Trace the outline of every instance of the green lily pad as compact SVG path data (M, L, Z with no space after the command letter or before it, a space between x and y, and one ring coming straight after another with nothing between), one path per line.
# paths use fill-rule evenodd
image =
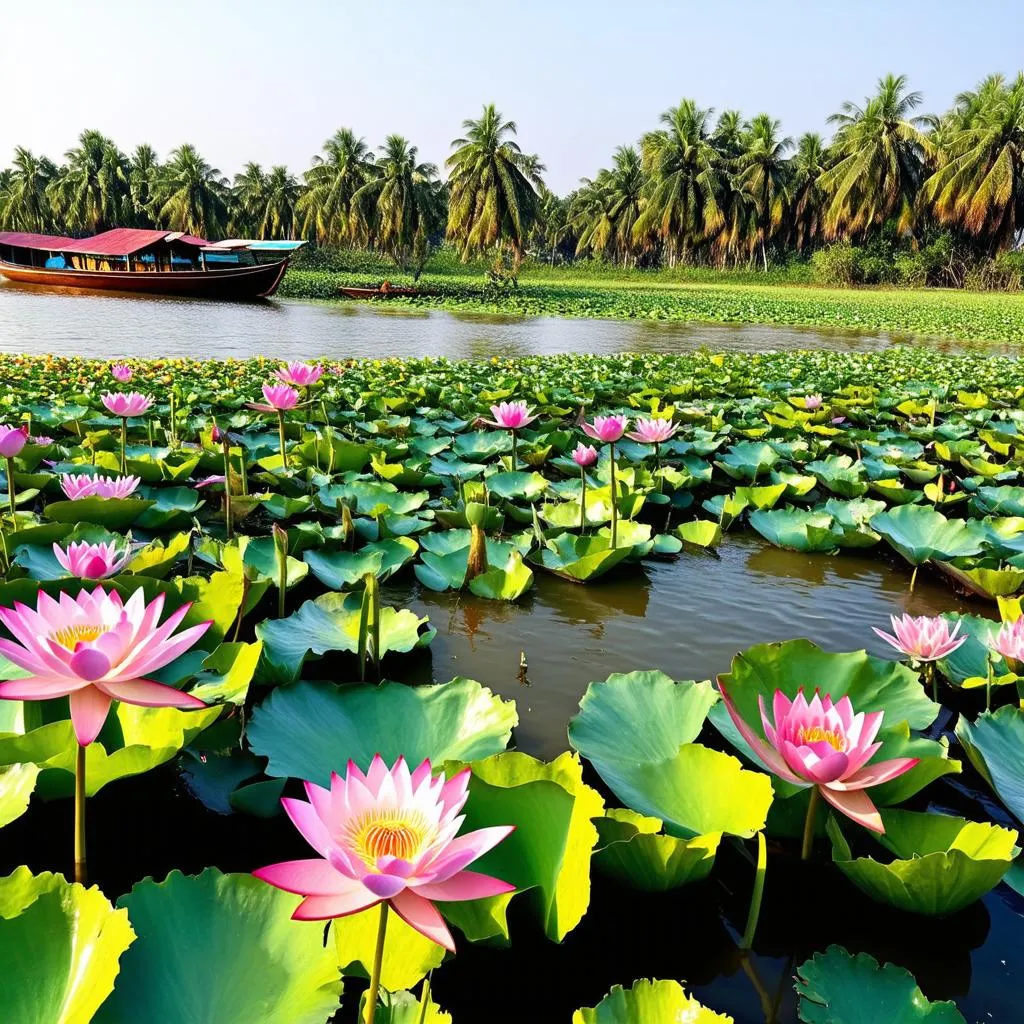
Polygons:
M548 486L548 482L543 475L537 472L501 472L495 473L485 478L485 482L488 489L493 495L508 500L523 499L531 503L543 495Z
M158 538L136 551L131 560L125 568L125 572L161 579L166 577L176 563L186 555L190 548L192 536L191 532L186 531L171 536L165 540Z
M834 819L830 819L829 833L833 843L833 860L847 877L874 900L912 912L930 915L949 915L978 900L1000 882L1018 852L1016 832L987 823L970 822L964 819L930 812L924 813L888 809L881 812L886 832L875 838L897 858L885 864L870 857L854 858Z
M720 524L709 520L697 519L681 523L675 530L684 543L684 544L704 549L716 547L721 541L722 531Z
M342 551L328 552L316 550L307 550L302 557L316 577L326 586L334 590L340 590L357 587L367 574L373 574L382 582L390 578L416 556L420 545L414 540L405 536L372 542L353 552Z
M470 580L469 589L475 595L486 599L512 601L517 600L532 584L534 575L531 569L525 565L522 555L517 551L513 551L503 565L491 566L488 570Z
M611 548L609 538L591 535L579 536L569 533L563 533L529 556L530 562L573 582L588 582L599 578L628 557L633 549L629 546L619 546Z
M646 891L664 891L704 879L711 872L721 837L720 831L687 840L661 834L663 824L659 819L646 817L628 809L614 808L607 810L604 817L594 820L600 837L594 855L594 863L598 870L621 882Z
M266 620L256 626L256 636L264 642L264 668L261 675L269 682L288 682L298 678L308 655L320 656L331 651L357 653L359 649L360 606L346 598L361 598L360 594L325 593L316 599L304 602L296 612L282 619ZM437 631L429 627L427 617L420 618L412 611L385 606L380 609L380 658L391 652L410 652L416 648L428 645Z
M279 561L280 555L274 537L249 538L241 547L243 565L255 570L263 578L271 581L272 585L278 586L281 574ZM310 567L307 563L288 554L286 558L285 575L285 589L289 590L296 586L307 576Z
M422 507L430 496L428 491L409 492L401 491L392 484L380 481L356 481L348 484L332 484L320 489L317 495L317 503L327 511L336 512L338 501L347 504L361 515L374 515L380 510L399 515L406 515Z
M290 920L299 898L245 874L226 874L209 867L196 877L172 871L161 884L146 878L119 900L118 906L127 909L139 938L123 959L123 969L113 993L96 1018L96 1024L123 1024L127 1021L150 1021L170 1024L325 1024L338 1008L342 984L333 950L324 947L322 923Z
M948 519L929 506L903 505L872 517L870 527L880 534L912 565L919 565L932 559L948 561L952 558L978 554L985 545L985 532L979 523Z
M712 1011L687 994L678 982L670 980L637 980L630 989L615 985L596 1007L576 1009L571 1024L694 1024L733 1024L733 1017Z
M799 996L798 1017L805 1024L893 1024L967 1024L953 1002L929 1002L909 972L892 964L881 965L865 952L853 956L840 946L832 945L823 953L818 953L797 968L796 990Z
M580 922L590 902L590 858L598 836L592 820L605 810L602 796L582 782L582 767L576 755L566 752L548 764L514 750L473 763L467 803L465 830L513 823L517 830L474 863L474 869L499 878L530 892L528 897L548 937L559 942ZM489 938L508 939L507 905L515 893L462 903L441 903L443 914L472 940Z
M840 455L809 463L804 468L832 493L847 499L858 498L867 492L868 485L864 478L864 471L862 466L847 455Z
M104 498L95 496L78 499L74 501L64 500L50 503L45 506L44 513L51 520L62 523L74 523L85 522L94 523L116 532L122 532L135 522L148 510L155 505L155 501L135 497L127 498Z
M985 712L978 716L973 725L963 714L959 717L956 727L956 735L975 768L989 783L1003 803L1019 821L1024 822L1024 760L1020 757L1024 746L1024 708L1006 705L994 712Z
M9 876L0 879L0 951L5 967L4 983L0 988L0 1019L15 1024L88 1024L113 988L119 969L119 961L136 936L125 911L114 909L98 888L66 883L61 876L48 873L33 876L27 867L19 867Z
M452 1016L442 1010L428 994L425 1006L420 997L408 991L398 990L382 990L374 1019L375 1024L452 1024ZM361 996L360 1007L360 1020L365 1019L368 991L364 991Z
M0 768L0 828L24 814L28 808L40 769L38 765L30 763L16 763Z
M984 617L946 612L943 616L951 625L960 624L959 635L969 638L956 651L937 662L938 670L954 685L962 685L968 680L974 678L984 679L987 675L990 652L989 644L1001 627L1001 623ZM995 653L991 654L994 674L998 677L1008 674L1008 668L1004 659Z
M414 688L388 681L377 686L302 682L273 691L254 711L246 733L251 750L268 758L267 775L289 776L328 785L332 770L343 773L349 758L365 769L377 752L391 764L401 754L413 766L428 758L437 765L447 760L474 761L504 750L518 721L514 702L502 700L476 681L460 677L446 683Z
M839 544L839 538L832 528L833 518L828 512L790 508L769 511L753 511L749 517L750 526L771 543L784 549L802 552L834 552Z

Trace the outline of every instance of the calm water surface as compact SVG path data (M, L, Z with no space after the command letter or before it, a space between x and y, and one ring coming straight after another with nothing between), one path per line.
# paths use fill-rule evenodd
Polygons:
M459 954L434 974L436 996L460 1024L567 1021L577 1005L594 1005L610 987L644 977L683 978L710 1007L732 1014L739 1024L765 1020L761 1000L780 1001L779 1021L796 1021L793 966L834 942L910 968L929 997L956 999L969 1024L1022 1021L1018 996L1024 978L1023 899L1004 886L948 921L936 922L873 905L823 860L809 869L773 854L754 957L742 959L734 948L749 898L750 866L726 843L708 882L653 897L595 879L591 910L560 947L541 939L519 900L513 905L511 950L460 945ZM445 681L459 674L478 679L518 705L517 747L547 759L567 749L566 726L588 684L617 671L658 667L677 679L706 678L727 669L734 653L755 643L806 636L828 649L891 653L869 628L886 623L889 613L931 614L952 609L992 614L988 605L961 605L944 582L923 573L912 596L907 567L880 554L802 555L771 548L750 534L728 534L718 554L685 554L676 561L648 563L584 587L539 574L535 588L517 605L425 591L408 575L385 585L385 602L428 615L439 633L428 651L387 666L391 675L412 682ZM364 306L282 302L247 305L47 292L0 284L0 350L112 356L244 356L258 353L300 358L397 355L503 356L550 352L685 351L700 347L754 351L785 348L878 349L897 339L788 329L547 319L507 320ZM214 815L185 791L172 764L109 787L90 802L91 856L97 880L114 899L147 873L161 879L173 866L194 873L209 864L240 871L309 853L283 821ZM37 872L65 865L70 841L69 804L38 804L3 831L0 874L25 861ZM980 819L1005 814L991 803L975 804L969 771L962 785L939 781L928 792L937 806ZM124 831L125 809L130 807L133 829ZM524 679L519 672L521 652L529 663Z
M320 303L272 300L247 304L42 289L0 281L0 351L71 354L99 357L244 357L261 354L299 359L315 357L447 356L451 358L507 357L549 353L681 352L702 348L756 352L768 349L825 348L843 351L875 350L910 340L906 337L775 327L564 319L549 317L518 319L363 303ZM956 342L928 342L945 351L964 347Z

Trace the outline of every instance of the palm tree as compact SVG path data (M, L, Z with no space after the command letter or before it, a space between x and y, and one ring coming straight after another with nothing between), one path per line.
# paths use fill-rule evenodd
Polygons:
M613 155L613 167L609 170L602 169L594 181L584 180L584 187L579 193L575 221L580 233L577 249L578 254L588 251L600 256L609 251L614 259L621 259L624 266L635 260L636 244L634 234L636 224L644 207L647 178L640 155L635 148L619 146Z
M53 219L48 190L57 173L55 165L46 157L38 157L25 147L17 147L8 182L0 194L0 227L10 230L33 232L47 232L53 227Z
M679 105L664 112L660 119L665 128L644 135L641 141L643 167L650 181L648 202L637 219L633 232L635 241L646 242L659 238L667 247L670 266L674 266L677 258L686 259L688 250L713 238L724 224L719 198L725 187L721 158L710 139L707 126L712 110L697 107L693 100L683 100Z
M920 93L906 91L907 77L889 75L879 80L877 96L867 100L863 109L847 101L829 121L839 125L833 144L837 162L821 176L821 187L828 197L824 220L825 231L831 238L843 235L859 239L872 229L893 220L898 233L909 233L913 222L914 201L932 150L928 137L922 130L923 120L911 114L921 103Z
M976 92L962 94L949 121L944 157L935 172L924 184L921 197L941 223L959 228L982 241L991 253L1012 245L1024 225L1024 77L1023 73L1010 85L1000 76L992 76L984 81Z
M242 172L236 175L233 182L230 207L231 211L231 220L230 231L241 237L255 237L258 232L257 225L261 219L260 212L266 201L267 185L267 175L258 163L247 162Z
M531 243L538 248L548 250L550 264L554 266L559 247L568 239L572 237L573 227L570 216L572 201L571 197L559 197L545 186L540 188L540 209L538 219L534 226Z
M792 138L780 136L781 123L765 114L759 114L753 120L742 141L743 150L736 162L738 185L751 197L756 213L756 241L760 246L764 270L768 271L767 242L783 221L789 199L787 183L788 169L785 154L793 145Z
M744 144L744 137L749 127L744 121L741 112L737 110L724 110L719 117L711 137L713 143L723 157L727 159L735 159L743 152Z
M156 152L149 144L139 144L128 161L128 189L130 205L134 215L133 220L138 227L153 227L152 208L160 173L160 167Z
M68 230L98 232L114 226L123 220L125 211L129 205L129 166L126 158L111 140L94 130L85 130L79 138L79 144L65 154L67 161L49 187L50 200L56 217Z
M160 175L154 205L158 212L157 221L173 230L208 238L222 232L226 225L228 214L227 203L228 183L219 170L210 166L191 144L183 144L172 152Z
M804 133L797 142L797 150L791 162L792 178L790 185L791 208L789 222L791 241L797 250L802 251L813 247L821 241L823 234L822 212L826 201L819 182L826 167L825 151L821 137L815 133Z
M306 189L297 202L302 234L322 242L339 242L348 238L350 223L352 197L368 180L373 168L373 159L364 140L358 137L348 128L341 128L323 144L324 155L314 157L312 167L304 174Z
M442 202L436 164L418 162L418 149L401 136L392 134L387 137L375 166L377 174L354 194L351 201L351 237L367 245L374 244L389 254L400 268L405 269L418 235L426 238L440 226Z
M540 203L538 190L542 185L541 174L544 169L537 157L525 154L511 137L518 133L514 121L504 121L494 104L484 106L481 118L462 122L466 135L452 141L453 152L446 162L450 172L449 184L450 194L447 237L459 245L464 262L474 253L482 253L494 247L506 247L512 254L514 267L518 268L532 223L538 218Z

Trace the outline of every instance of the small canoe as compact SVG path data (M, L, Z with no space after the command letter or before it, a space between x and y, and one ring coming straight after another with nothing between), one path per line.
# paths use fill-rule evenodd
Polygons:
M399 287L391 286L387 281L375 288L338 287L339 294L349 298L360 299L398 297L414 297L435 294L431 291L410 287Z

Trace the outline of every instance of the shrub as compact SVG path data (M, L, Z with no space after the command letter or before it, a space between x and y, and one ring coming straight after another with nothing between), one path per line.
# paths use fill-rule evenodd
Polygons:
M814 253L811 259L811 265L814 281L819 284L831 287L850 287L856 282L858 250L846 241L832 244Z

